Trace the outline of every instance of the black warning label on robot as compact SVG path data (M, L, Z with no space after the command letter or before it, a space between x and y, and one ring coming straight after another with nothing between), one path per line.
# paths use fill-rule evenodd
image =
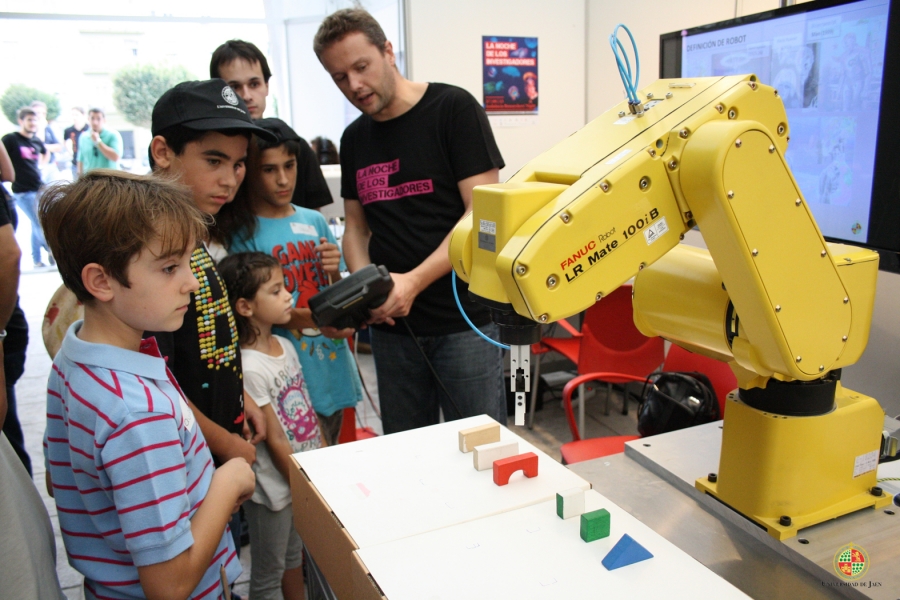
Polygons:
M491 252L496 252L496 236L488 233L480 232L478 234L478 247L479 249Z

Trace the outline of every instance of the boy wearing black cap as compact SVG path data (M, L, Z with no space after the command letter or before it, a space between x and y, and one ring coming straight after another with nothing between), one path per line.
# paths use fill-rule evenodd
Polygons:
M198 423L218 464L240 456L252 464L256 456L254 444L265 438L265 419L250 397L244 399L238 336L231 306L205 239L192 253L190 266L200 285L200 290L193 294L182 327L174 332L146 332L145 336L154 335L169 367L196 411ZM254 125L244 103L222 79L182 82L162 95L152 111L150 161L155 173L171 176L190 188L196 207L213 218L224 205L233 199L244 178L247 148L251 132L271 140L273 134Z

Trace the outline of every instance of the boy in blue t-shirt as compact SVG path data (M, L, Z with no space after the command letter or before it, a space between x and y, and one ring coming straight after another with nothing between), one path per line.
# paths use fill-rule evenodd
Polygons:
M345 338L353 333L354 329L320 331L312 321L308 305L308 299L339 276L344 265L333 233L320 213L290 204L296 184L300 137L280 119L269 118L253 121L257 125L278 137L273 143L254 135L249 151L246 190L237 197L233 207L227 207L225 221L230 239L230 252L259 251L273 256L282 264L286 288L294 297L294 316L285 329L275 328L274 332L292 341L298 354L313 405L328 444L336 444L341 426L343 408L354 406L363 398L359 374Z
M45 458L69 563L84 576L85 597L120 598L155 597L164 594L195 598L219 598L226 594L223 584L232 583L242 571L227 527L232 514L254 492L254 475L246 459L234 458L217 469L192 411L151 338L141 340L144 330L172 331L181 327L190 299L199 286L189 265L196 242L205 235L205 220L187 191L164 180L99 169L66 186L51 188L41 199L40 216L63 281L84 305L84 320L72 324L55 359L48 384Z

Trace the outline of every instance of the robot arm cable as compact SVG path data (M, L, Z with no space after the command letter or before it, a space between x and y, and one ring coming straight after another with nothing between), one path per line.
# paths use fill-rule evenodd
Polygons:
M609 40L626 93L628 100L630 106L639 105L640 103L637 93L640 71L639 57L636 43L633 36L628 27L620 23L616 27L610 36ZM635 66L634 76L632 78L631 64L626 53L623 45L618 38L619 29L624 29L631 41L634 56Z

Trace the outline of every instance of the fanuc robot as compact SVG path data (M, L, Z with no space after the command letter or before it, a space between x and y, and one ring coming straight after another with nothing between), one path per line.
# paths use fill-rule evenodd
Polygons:
M799 529L866 507L881 507L891 502L875 485L884 413L876 400L841 387L840 369L859 360L868 340L879 260L875 251L825 242L784 158L790 133L785 110L776 90L750 75L658 81L642 91L648 101L629 111L625 101L522 168L508 182L474 188L473 211L452 233L450 259L457 276L468 282L471 297L489 307L513 358L512 386L517 393L517 423L521 425L528 382L528 345L539 340L540 326L581 312L634 276L634 320L641 331L728 363L736 373L740 388L728 396L718 477L701 477L695 485L759 524L778 540L794 536ZM679 245L685 231L698 226L709 251Z

